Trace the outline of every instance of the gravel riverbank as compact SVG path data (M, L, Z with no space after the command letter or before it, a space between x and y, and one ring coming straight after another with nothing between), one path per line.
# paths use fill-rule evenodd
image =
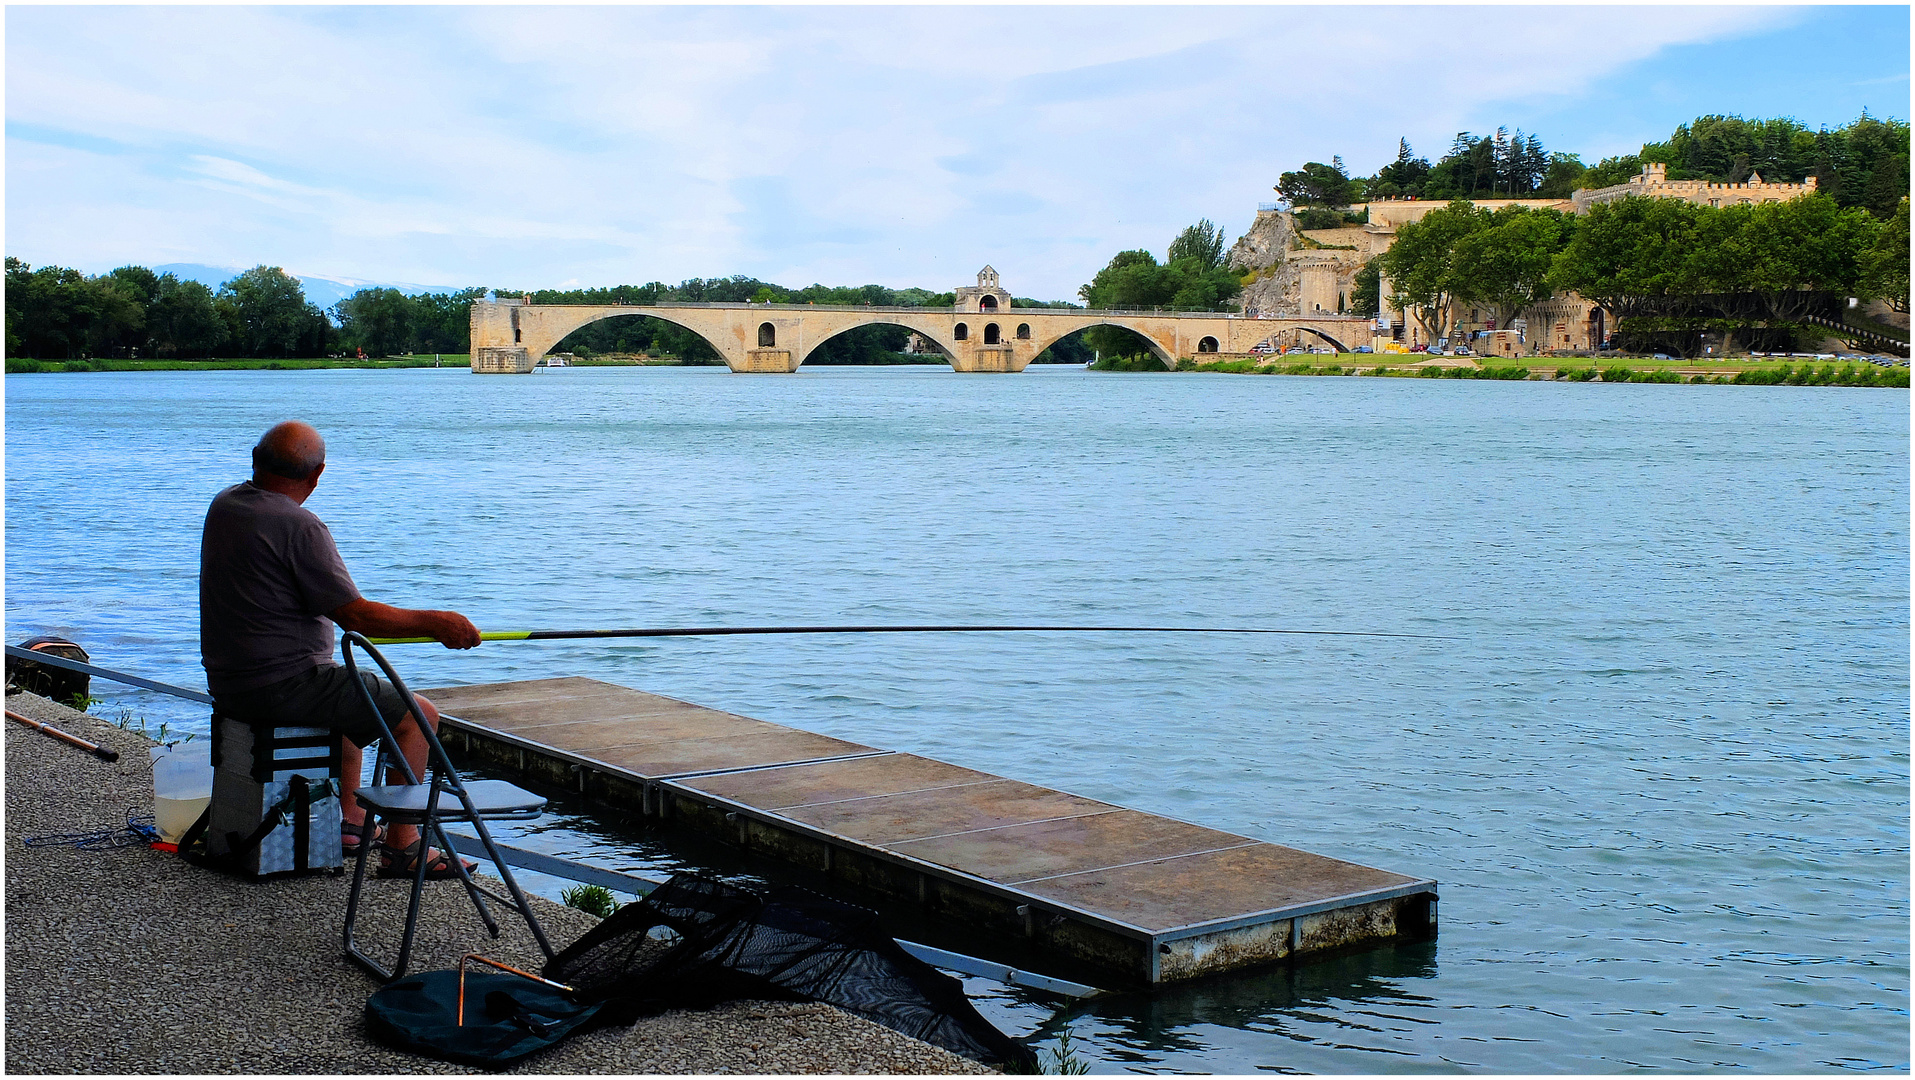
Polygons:
M152 811L148 738L24 692L7 697L7 708L121 752L114 765L15 723L5 725L6 1071L15 1073L466 1073L474 1070L386 1049L366 1037L361 1010L378 983L345 958L339 937L350 878L325 875L257 883L226 876L143 846L89 853L66 847L24 848L25 837L119 827L128 814ZM990 1072L981 1065L824 1005L736 1001L708 1012L675 1012L578 1036L512 1070L527 1073L857 1073L941 1074ZM429 884L412 969L450 968L472 950L535 970L543 961L523 924L502 914L503 938L491 941L456 883ZM373 880L361 924L364 941L396 944L408 883ZM591 916L533 897L547 934L557 947L574 940L596 922Z

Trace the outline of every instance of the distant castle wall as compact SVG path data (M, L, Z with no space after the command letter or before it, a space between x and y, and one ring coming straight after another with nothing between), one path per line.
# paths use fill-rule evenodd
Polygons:
M1668 180L1666 164L1651 162L1643 165L1642 172L1625 183L1597 189L1578 189L1572 197L1575 213L1586 213L1590 207L1632 196L1680 199L1694 204L1720 207L1740 204L1787 201L1815 191L1818 181L1813 175L1801 183L1768 183L1757 173L1752 173L1748 182L1736 184L1718 183L1696 180Z

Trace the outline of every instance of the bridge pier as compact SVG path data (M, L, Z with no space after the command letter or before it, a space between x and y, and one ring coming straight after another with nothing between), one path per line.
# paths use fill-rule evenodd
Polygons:
M975 345L967 349L964 342L956 342L950 358L953 370L961 372L1002 373L1021 372L1034 358L1037 351L1029 349L1020 350L1010 344L990 345ZM1025 355L1019 356L1020 351Z
M473 349L471 365L474 373L503 374L520 374L532 372L537 361L524 347L478 346Z
M726 356L728 365L733 373L791 373L797 370L799 362L790 349L759 348L746 351L742 363Z

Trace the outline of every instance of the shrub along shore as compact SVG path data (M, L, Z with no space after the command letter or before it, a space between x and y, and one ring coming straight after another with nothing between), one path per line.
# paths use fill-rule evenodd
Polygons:
M1909 388L1910 368L1902 365L1888 366L1850 361L1817 363L1813 360L1770 362L1720 361L1701 366L1691 362L1631 358L1601 366L1392 366L1366 354L1339 354L1329 363L1302 362L1287 364L1275 359L1238 359L1177 369L1210 373L1460 379L1571 381L1745 385L1813 385ZM1105 367L1099 370L1165 370L1155 359Z

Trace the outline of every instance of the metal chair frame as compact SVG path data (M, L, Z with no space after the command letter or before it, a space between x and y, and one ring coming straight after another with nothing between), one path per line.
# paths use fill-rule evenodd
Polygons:
M342 935L347 955L385 983L403 976L409 964L428 866L427 850L434 846L448 858L492 939L500 937L500 928L484 900L487 895L519 912L548 961L555 953L485 824L486 820L530 820L541 814L547 800L503 781L479 781L489 799L482 803L466 786L408 687L381 653L362 634L344 630L341 641L344 664L382 732L370 784L351 793L366 810ZM408 911L396 963L389 969L362 951L355 941L354 930L376 818L383 818L390 824L416 824L423 840L412 883ZM392 730L360 676L352 653L355 645L370 656L401 696L428 746L429 785L419 780L400 751ZM447 821L472 823L480 843L510 895L504 897L477 884L442 826ZM383 785L391 763L396 763L405 785ZM457 807L441 806L444 794L456 799ZM423 807L418 806L419 789L426 789Z

